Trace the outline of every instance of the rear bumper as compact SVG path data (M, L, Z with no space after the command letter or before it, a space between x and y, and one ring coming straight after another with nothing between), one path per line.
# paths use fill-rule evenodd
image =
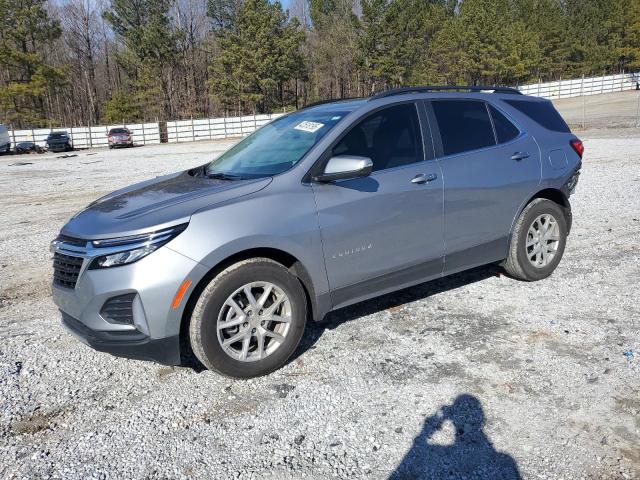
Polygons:
M71 316L61 311L62 317L62 323L70 332L84 343L98 351L105 352L120 357L158 362L167 365L180 365L179 335L157 339L152 339L138 330L114 331L99 331L91 329Z

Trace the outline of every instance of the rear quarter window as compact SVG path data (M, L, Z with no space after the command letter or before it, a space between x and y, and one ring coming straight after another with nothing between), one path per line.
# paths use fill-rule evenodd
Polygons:
M520 133L517 127L499 111L490 104L489 107L493 121L496 135L499 144L505 143L517 137Z
M570 133L571 130L550 101L535 101L509 100L505 100L505 102L530 118L541 126L549 130L559 132Z

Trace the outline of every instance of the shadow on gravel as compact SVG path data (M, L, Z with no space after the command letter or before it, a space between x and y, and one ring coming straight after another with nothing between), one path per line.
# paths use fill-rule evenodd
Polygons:
M315 344L322 335L325 329L333 329L345 322L385 310L427 298L434 295L459 288L498 275L504 271L496 265L487 265L438 279L372 299L329 313L324 321L319 323L309 321L306 326L305 333L297 349L286 363L290 363L294 361L308 350L315 348ZM181 339L181 366L191 369L197 373L203 372L207 369L196 359L187 340L187 335L182 334Z
M390 475L389 480L467 478L513 480L520 480L521 478L517 464L511 456L497 451L483 430L485 418L481 403L476 396L464 394L457 397L452 405L445 405L436 414L426 418L422 430L414 440L412 446L406 454L395 471ZM455 442L449 445L434 444L432 438L449 420L455 429Z
M294 361L306 351L312 349L323 333L325 329L333 329L348 321L430 297L434 295L459 288L498 275L504 271L496 265L487 265L421 284L402 290L378 297L329 313L322 323L308 322L304 336L298 348L288 362Z

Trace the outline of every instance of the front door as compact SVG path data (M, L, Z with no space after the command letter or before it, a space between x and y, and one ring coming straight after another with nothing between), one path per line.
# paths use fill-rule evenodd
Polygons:
M346 304L425 279L440 275L443 267L443 190L442 177L437 161L425 158L418 106L413 102L404 102L375 111L356 124L332 149L331 155L355 155L369 157L373 162L373 173L367 177L312 185L316 201L329 283L334 307Z

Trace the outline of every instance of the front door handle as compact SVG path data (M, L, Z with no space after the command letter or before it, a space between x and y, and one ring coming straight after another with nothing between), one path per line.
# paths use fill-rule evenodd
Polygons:
M437 179L437 175L433 173L429 173L431 174L419 174L414 177L411 181L411 183L418 184L424 184L432 181L436 179Z
M519 161L527 158L530 156L528 152L514 152L512 156L511 155L511 159L515 161Z

